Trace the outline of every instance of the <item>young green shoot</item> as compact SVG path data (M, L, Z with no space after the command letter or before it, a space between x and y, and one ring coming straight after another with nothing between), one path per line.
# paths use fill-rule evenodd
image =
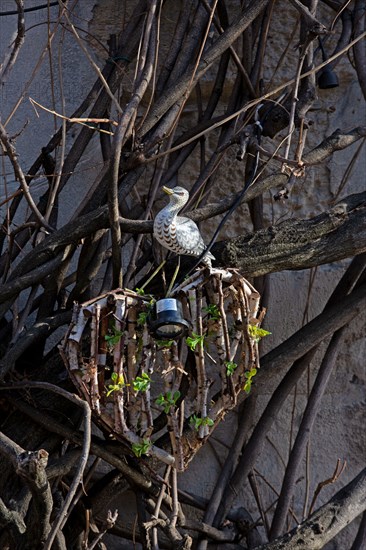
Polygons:
M211 418L207 417L201 418L194 414L193 413L189 421L189 423L197 432L201 426L208 426L210 427L214 425L214 421Z
M208 314L208 318L211 320L216 321L220 318L221 314L219 309L217 305L215 304L210 304L207 306L202 308L204 312L205 312Z
M125 383L123 374L118 374L114 371L111 375L111 380L113 383L109 385L108 386L108 390L106 396L107 397L108 397L114 392L119 391L129 384Z
M262 338L271 334L272 333L255 325L248 325L248 330L249 336L253 339L258 343L261 339Z
M156 340L155 342L158 347L161 348L169 348L174 344L174 340Z
M256 368L252 368L250 371L246 371L244 374L246 380L243 387L243 390L248 394L250 393L252 385L252 380L256 374L257 373L257 369Z
M225 361L226 373L227 376L231 376L235 373L234 372L238 365L235 362L231 361Z
M141 443L136 443L132 444L132 450L136 457L139 458L143 455L147 455L151 447L151 443L148 439L143 439Z
M204 341L204 335L199 335L194 332L192 332L192 336L188 336L186 339L186 342L189 348L194 352L197 346L198 345L202 347L203 347Z
M143 372L140 377L138 375L132 383L133 389L136 393L139 392L146 392L148 389L150 385L151 381L151 379L147 373Z
M113 350L115 346L119 343L123 335L123 332L116 329L114 325L110 328L109 329L108 334L105 334L104 338L107 344L108 350L111 351Z
M161 393L156 400L156 404L162 407L163 407L165 414L169 413L171 408L175 408L178 400L181 394L180 391L175 391L173 395L173 393L168 391L164 394Z
M153 279L166 263L166 260L164 260L155 270L152 274L145 282L140 288L136 288L135 291L137 294L141 296L145 294L144 290L145 288Z

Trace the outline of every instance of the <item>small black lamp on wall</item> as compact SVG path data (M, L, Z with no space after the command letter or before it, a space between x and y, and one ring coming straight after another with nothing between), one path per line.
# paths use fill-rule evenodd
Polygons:
M155 305L155 309L153 317L150 321L150 331L154 338L159 339L177 339L182 337L189 327L189 322L184 319L182 312L182 306L179 300L171 298L163 298L165 299L158 300Z
M329 64L321 69L318 74L317 79L318 87L321 89L328 89L338 87L339 85L338 77ZM322 58L324 62L327 61L328 58L324 49L323 43L321 38L319 36L319 45L322 52Z

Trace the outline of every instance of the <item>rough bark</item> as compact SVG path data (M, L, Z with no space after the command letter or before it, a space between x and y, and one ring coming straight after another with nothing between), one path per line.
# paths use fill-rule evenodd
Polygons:
M257 276L285 269L302 269L336 261L362 253L366 250L366 192L347 197L339 202L329 211L307 220L287 220L275 226L271 226L262 230L218 243L213 249L214 254L222 264L237 267L250 276Z

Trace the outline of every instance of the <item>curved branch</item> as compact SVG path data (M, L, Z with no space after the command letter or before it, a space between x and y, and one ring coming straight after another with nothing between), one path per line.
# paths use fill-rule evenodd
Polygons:
M45 449L40 449L36 451L28 451L19 446L4 434L0 432L0 453L10 461L16 472L22 479L31 491L33 498L34 515L33 520L37 521L37 532L31 527L32 536L37 537L34 545L41 544L45 541L50 529L50 520L52 508L52 498L51 489L47 479L46 470L48 459L48 453ZM10 512L1 501L0 511L1 523L6 519L8 524L12 524L13 533L16 525L19 534L23 534L28 538L30 534L29 529L24 530L24 525L21 516Z
M0 390L12 390L30 388L37 388L51 391L65 398L83 409L83 444L79 462L77 469L64 502L62 508L53 523L51 530L48 522L48 529L43 532L48 535L47 540L44 540L44 550L50 550L53 542L67 515L73 499L79 485L82 481L85 468L88 460L91 441L91 410L89 404L76 395L69 392L63 388L47 382L31 382L21 383L14 383L10 386L2 386ZM50 501L52 504L52 494L49 486L45 469L47 465L45 461L45 454L48 460L48 452L41 450L34 453L25 453L28 455L39 453L42 460L42 482L41 489L44 494L46 485L48 488ZM22 461L22 470L20 470L18 465L17 473L23 472L23 462L29 464L29 459ZM44 516L49 520L52 508L51 503L48 516ZM48 495L42 495L42 499L46 499ZM33 488L31 483L30 488L33 493ZM37 494L32 495L35 499ZM38 480L34 479L34 483Z
M15 176L19 182L25 197L31 210L41 226L45 227L49 232L53 232L54 230L48 223L39 210L32 197L26 178L18 161L16 150L4 127L0 120L0 140L12 164Z
M354 57L356 69L357 74L361 90L365 99L366 99L366 72L365 68L366 60L366 46L365 41L360 41L355 44L353 49L354 53ZM354 10L355 14L354 21L354 28L353 28L355 36L358 36L364 32L366 28L366 15L364 2L361 0L357 0L355 6Z
M57 328L70 323L72 315L72 311L61 311L39 321L34 324L17 342L15 346L11 347L7 353L0 359L0 382L4 379L8 372L13 368L16 361L28 348L36 342L46 338Z
M24 41L25 37L25 33L24 4L23 0L15 0L17 5L18 25L17 35L14 41L13 48L10 54L8 59L0 72L0 76L3 86L5 82L14 65Z
M325 544L334 538L337 534L366 509L366 468L346 486L333 496L331 500L320 508L305 521L289 533L271 543L259 546L254 550L317 550L323 548Z

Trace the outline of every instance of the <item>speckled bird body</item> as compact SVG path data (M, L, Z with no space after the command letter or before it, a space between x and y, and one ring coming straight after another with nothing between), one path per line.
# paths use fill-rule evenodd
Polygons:
M162 209L156 216L154 220L153 232L154 236L162 246L180 255L189 255L198 257L206 248L198 227L194 221L184 216L177 215L187 202L189 198L189 194L187 190L181 187L175 187L171 189L163 186L163 190L169 195L169 204ZM211 261L215 257L209 252L202 258L202 262L211 268Z

